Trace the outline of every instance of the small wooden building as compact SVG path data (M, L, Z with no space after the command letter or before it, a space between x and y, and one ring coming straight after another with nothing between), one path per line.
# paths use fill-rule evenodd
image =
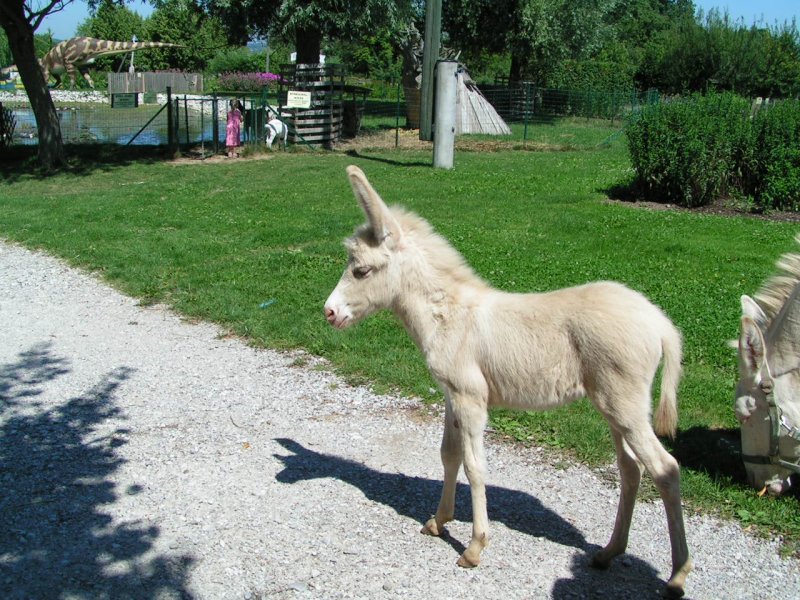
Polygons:
M329 148L334 146L340 138L343 129L345 87L343 66L335 64L285 64L280 67L279 99L279 108L283 118L289 123L289 142L319 144ZM310 96L307 109L287 104L291 92L299 92L306 93Z

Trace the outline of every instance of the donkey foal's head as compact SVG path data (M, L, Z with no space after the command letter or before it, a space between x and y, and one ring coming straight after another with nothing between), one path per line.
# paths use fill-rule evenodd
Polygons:
M403 249L403 232L396 218L370 184L362 171L357 166L348 166L347 172L353 191L368 219L367 223L358 228L353 235L344 242L348 252L348 264L337 285L325 303L325 315L329 323L336 328L346 328L380 309L391 307L399 292L400 278L400 260L397 254Z

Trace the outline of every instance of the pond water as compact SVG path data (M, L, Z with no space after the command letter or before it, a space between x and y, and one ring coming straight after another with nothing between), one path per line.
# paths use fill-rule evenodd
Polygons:
M159 105L143 105L136 108L112 108L107 105L87 105L59 106L57 110L61 124L62 139L67 143L104 143L142 145L166 145L168 141L167 126L167 111ZM209 111L184 110L181 105L178 113L179 129L179 144L213 142L213 117ZM16 123L14 144L33 145L38 143L37 128L33 112L29 106L15 106L6 104L6 108L12 110ZM218 123L218 139L224 144L225 132L225 122L222 118Z

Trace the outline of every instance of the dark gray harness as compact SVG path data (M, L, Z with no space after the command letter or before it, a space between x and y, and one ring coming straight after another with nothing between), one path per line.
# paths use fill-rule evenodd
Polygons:
M786 436L800 442L800 428L792 425L775 402L774 393L774 384L771 377L767 377L761 383L761 387L766 396L770 423L770 440L769 451L767 455L750 455L742 454L742 461L749 464L770 465L776 465L800 475L800 458L795 462L789 462L779 455L779 441L782 429L786 431Z

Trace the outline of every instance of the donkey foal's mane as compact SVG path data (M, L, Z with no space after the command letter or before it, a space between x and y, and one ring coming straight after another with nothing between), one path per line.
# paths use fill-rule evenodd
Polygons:
M389 210L398 223L403 232L403 236L413 241L415 245L423 251L428 262L439 274L446 274L455 280L461 282L470 282L482 285L488 285L472 268L463 257L446 239L436 232L428 221L414 213L399 206L390 206ZM375 234L369 224L364 224L358 228L351 239L355 238L363 240L366 244L372 244L376 242ZM351 246L346 240L346 245Z

